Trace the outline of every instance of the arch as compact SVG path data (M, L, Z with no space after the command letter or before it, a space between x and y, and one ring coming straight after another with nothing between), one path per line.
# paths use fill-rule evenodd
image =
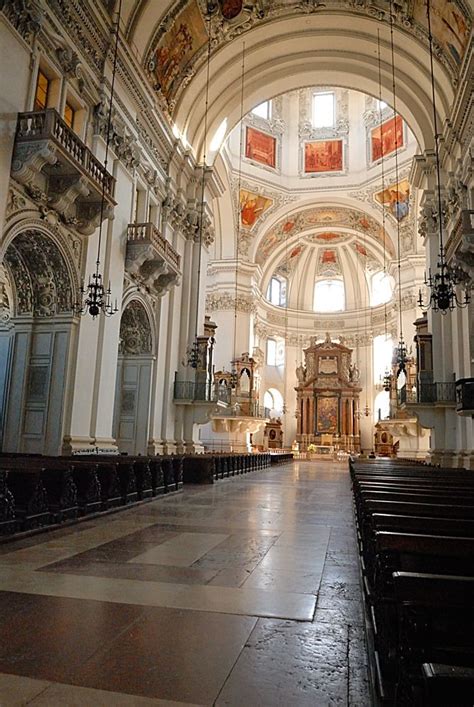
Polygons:
M377 29L381 29L382 57L382 97L391 104L391 61L388 23L350 10L344 11L331 9L310 15L275 19L250 29L246 34L246 60L243 113L247 113L255 105L289 91L317 84L356 89L373 96L378 96ZM411 32L396 25L394 31L396 76L397 80L397 109L413 131L422 151L433 148L433 133L430 92L429 59L424 32ZM233 39L215 51L210 64L210 88L208 120L208 136L212 136L224 119L228 119L229 132L240 120L240 99L241 39ZM204 107L203 97L206 80L206 67L202 56L200 69L188 71L188 78L180 84L177 95L171 99L176 126L200 159L203 153ZM436 64L436 91L440 125L444 121L453 99L452 74L440 54Z
M130 300L123 310L121 318L120 329L120 336L119 353L126 355L152 354L153 350L153 335L151 321L143 303L139 299L135 298Z
M264 406L273 412L273 411L281 413L283 409L284 400L282 394L278 389L274 388L269 388L264 394Z
M67 264L61 252L54 241L47 235L34 229L20 231L10 243L5 251L4 262L10 273L13 293L13 309L14 315L30 315L34 317L52 317L58 314L70 314L73 310L73 301L74 289Z
M71 363L70 351L74 343L74 329L75 276L64 250L48 230L20 222L9 234L3 245L3 261L11 289L11 330L3 333L1 347L4 352L8 351L8 371L4 385L9 387L9 400L4 419L2 444L5 451L58 454L62 446L65 405L67 401L66 385Z
M151 409L151 391L153 378L155 346L152 321L146 302L137 297L131 297L125 305L121 314L114 414L114 434L120 451L132 454L145 454L147 450Z

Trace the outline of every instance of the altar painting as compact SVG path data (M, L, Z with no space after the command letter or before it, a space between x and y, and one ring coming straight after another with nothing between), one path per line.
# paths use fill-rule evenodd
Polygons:
M401 116L397 115L371 130L371 157L372 163L380 160L382 156L386 157L404 145L403 122Z
M338 397L334 396L330 397L317 397L317 434L336 434L338 431Z
M305 143L304 160L304 169L305 173L320 173L338 171L343 170L343 141L339 139L337 140L321 140Z
M276 165L276 138L252 127L246 127L246 141L245 154L246 158L250 159L275 169Z

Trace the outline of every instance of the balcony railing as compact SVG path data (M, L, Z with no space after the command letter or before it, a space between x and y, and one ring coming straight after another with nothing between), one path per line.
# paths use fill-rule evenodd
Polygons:
M218 402L230 404L230 389L221 387L217 389L211 384L207 382L185 381L174 381L174 401Z
M434 382L432 383L422 383L417 387L410 389L405 385L398 391L398 400L400 405L407 404L440 404L444 403L450 405L456 402L456 382Z
M154 224L150 222L144 223L133 223L128 225L127 236L128 243L139 244L149 243L154 246L157 252L161 255L178 271L180 270L180 256L166 239L159 231Z
M248 417L264 419L270 419L270 409L253 402L243 404L235 403L226 409L220 410L217 416L220 417Z
M18 117L16 135L17 144L50 140L61 148L63 152L73 161L75 165L80 167L82 172L97 184L100 190L104 190L105 196L112 200L114 195L115 181L114 177L106 171L102 164L93 154L72 129L68 126L55 109L48 109L41 111L20 113Z

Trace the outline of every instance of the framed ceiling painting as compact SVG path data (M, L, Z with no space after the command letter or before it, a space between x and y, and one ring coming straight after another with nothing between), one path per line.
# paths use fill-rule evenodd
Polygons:
M245 152L245 157L249 159L274 169L276 168L276 155L277 139L273 136L249 126L246 127Z
M370 134L370 159L372 163L377 162L384 157L388 157L398 149L405 147L405 141L403 121L402 117L397 115L371 129Z
M342 172L344 167L343 152L343 139L333 139L331 140L318 140L304 143L304 174L312 174L338 172Z

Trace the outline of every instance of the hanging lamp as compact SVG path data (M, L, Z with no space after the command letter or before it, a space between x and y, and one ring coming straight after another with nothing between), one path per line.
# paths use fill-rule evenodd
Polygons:
M398 256L397 260L398 282L399 308L399 339L396 352L397 368L397 378L401 373L406 371L407 355L407 349L403 335L402 304L401 265L401 244L400 223L397 217L397 244ZM395 175L396 183L398 186L399 180L399 167L398 154L399 148L396 124L398 118L395 73L394 42L394 31L393 0L390 0L390 6L389 10L390 18L390 36L391 58L392 88L394 118L395 130L395 150L394 154L395 160ZM397 187L396 194L396 212L398 215L399 209L399 191Z
M238 296L238 280L239 258L239 244L241 217L242 210L241 205L242 160L243 142L243 117L245 66L245 41L242 46L241 75L240 100L239 145L239 163L238 172L237 195L236 229L235 248L235 270L234 317L233 340L233 359L231 362L230 384L232 389L236 389L238 382L238 373L235 367L235 361L237 357L237 318Z
M428 278L425 271L424 284L430 291L429 300L425 304L421 290L419 290L418 304L424 311L431 309L436 312L440 311L444 316L449 311L453 311L456 307L463 308L468 306L471 298L469 292L465 288L463 297L458 296L456 286L462 284L457 272L449 267L447 263L443 235L443 223L444 219L441 192L439 141L440 136L438 131L434 76L433 45L433 39L431 27L431 15L430 0L427 0L427 15L430 61L430 70L435 151L437 190L437 218L439 229L439 252L437 265L438 271L433 274L429 268Z
M283 415L286 415L288 409L286 403L286 364L287 360L288 338L288 303L289 281L289 269L288 246L288 232L285 235L285 257L287 277L286 278L285 303L285 315L284 338L285 345L284 366L285 374L283 377L283 381L284 394L282 410Z
M202 247L204 221L205 199L205 185L206 179L207 157L208 119L210 72L211 49L212 39L212 26L211 22L213 10L209 3L207 10L207 22L208 36L206 66L206 79L205 100L204 123L203 148L203 158L201 188L201 195L199 209L198 244L198 259L197 282L196 301L195 324L194 339L193 344L187 349L187 364L192 368L197 369L200 356L198 337L198 327L199 305L201 281Z
M365 254L364 269L364 309L365 331L365 352L366 374L365 396L366 398L365 406L363 411L365 417L369 417L371 410L368 404L368 375L369 371L368 362L368 351L370 338L369 334L368 317L369 304L368 299L367 257L368 258L366 243L365 231L363 237L363 245Z
M89 277L87 286L82 282L80 290L80 300L75 303L73 307L74 312L79 315L90 314L93 320L101 313L105 316L110 317L118 311L117 300L113 305L110 281L107 288L105 288L100 270L100 260L103 224L105 213L105 193L107 168L112 129L112 117L115 88L115 80L116 76L122 0L120 0L115 27L115 37L113 61L109 107L106 130L106 144L103 171L102 189L100 207L100 221L96 263L94 272Z
M382 100L382 84L381 61L380 38L380 31L378 28L377 33L377 50L379 94L378 98L379 104L379 123L381 126L383 117ZM383 246L383 265L384 281L387 277L386 237L386 213L382 197L382 224ZM390 368L387 365L382 380L382 389L386 392L390 392L392 376ZM385 168L384 159L385 155L383 142L381 139L381 182L382 196L385 192ZM387 300L384 298L384 331L385 341L388 341L387 306Z

